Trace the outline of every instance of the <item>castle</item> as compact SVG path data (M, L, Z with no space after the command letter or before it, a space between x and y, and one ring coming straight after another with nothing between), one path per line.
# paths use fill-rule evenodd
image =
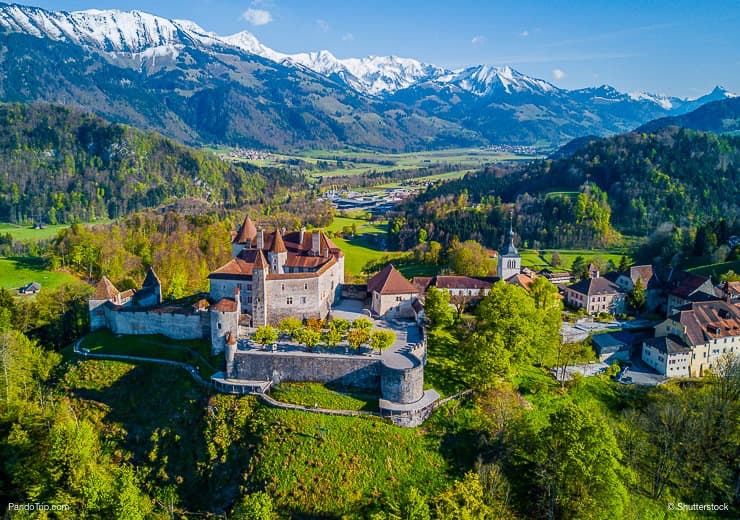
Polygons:
M251 325L255 327L276 323L289 316L305 319L326 317L332 306L340 297L341 286L344 282L344 254L322 231L301 231L286 233L278 230L268 233L258 229L248 216L232 241L233 259L209 275L211 298L216 301L225 298L231 298L238 289L240 295L242 312L247 314Z
M239 330L274 324L289 316L304 319L327 317L340 297L344 278L344 254L323 232L302 230L294 232L258 230L247 216L232 240L232 259L209 274L210 288L208 297L197 295L178 302L162 302L161 284L153 270L149 269L141 289L120 291L104 276L97 285L89 304L92 330L107 328L116 334L160 334L176 339L211 338L211 354L224 356L224 370L210 377L216 390L235 394L255 393L264 394L271 385L284 381L313 381L353 387L379 392L379 414L402 426L415 426L424 421L435 408L440 395L435 390L424 390L424 368L426 352L422 329L420 338L412 340L404 333L405 343L395 344L380 356L266 350L250 348ZM408 326L414 331L419 325L411 321ZM406 281L412 293L417 290Z
M120 291L103 275L89 302L91 329L108 328L116 334L161 334L177 339L211 338L213 355L224 352L228 335L239 336L239 324L254 327L277 323L288 316L305 319L326 317L340 296L344 277L344 254L323 232L302 230L294 232L258 230L247 216L232 240L233 259L209 274L210 288L208 300L201 299L190 305L162 304L161 283L153 270L149 269L141 289Z

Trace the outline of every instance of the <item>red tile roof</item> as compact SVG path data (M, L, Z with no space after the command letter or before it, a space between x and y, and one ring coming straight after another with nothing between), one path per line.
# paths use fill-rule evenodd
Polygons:
M418 288L409 282L392 264L388 264L385 268L369 280L367 286L368 292L377 292L380 294L418 294Z
M437 288L444 289L490 289L493 283L468 276L457 275L437 275L434 283Z
M239 230L232 243L240 244L244 244L248 243L250 244L257 234L257 230L255 225L249 217L248 215L244 221Z
M106 276L103 276L96 286L96 288L93 294L91 299L98 300L113 300L119 293L119 292Z
M277 230L274 232L272 244L269 252L278 253L287 253L287 249L279 230Z
M237 309L237 303L235 300L227 298L223 298L215 303L211 308L216 311L223 312L235 312Z

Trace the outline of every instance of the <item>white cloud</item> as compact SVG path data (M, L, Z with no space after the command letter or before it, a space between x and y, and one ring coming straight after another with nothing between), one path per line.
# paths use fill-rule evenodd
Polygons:
M258 9L249 8L242 14L242 18L252 25L259 26L268 24L273 21L272 16L269 11Z
M343 35L341 39L344 41L352 41L354 40L354 36L353 33L345 33L347 34Z
M323 32L327 32L330 30L330 26L328 22L324 20L320 19L316 19L316 23Z
M482 45L486 42L486 38L484 36L476 35L478 36L474 36L471 40L471 44L475 47L478 47Z
M520 35L519 36L523 37L527 37L529 36L529 32L528 30L524 30L518 34Z
M566 75L566 73L562 70L558 68L552 70L553 77L557 80L563 79Z

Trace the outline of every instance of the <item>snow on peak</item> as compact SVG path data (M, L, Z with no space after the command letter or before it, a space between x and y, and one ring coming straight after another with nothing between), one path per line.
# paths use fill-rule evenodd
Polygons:
M480 96L485 96L497 92L503 92L508 94L521 93L547 93L559 90L558 88L544 80L533 78L520 73L509 66L497 67L486 65L480 65L454 71L440 76L435 80L439 83L452 83L462 89Z
M637 101L648 101L656 104L665 110L669 110L674 107L675 99L663 94L654 94L643 91L630 93L628 94L631 99Z

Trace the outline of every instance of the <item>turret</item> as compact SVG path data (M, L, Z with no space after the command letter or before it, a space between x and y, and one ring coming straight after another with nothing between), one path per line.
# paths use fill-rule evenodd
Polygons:
M281 235L280 231L276 230L270 250L268 253L268 261L270 265L270 272L276 274L284 274L284 267L287 260L287 249Z
M237 256L242 249L247 248L251 248L253 242L257 235L257 231L256 227L250 218L247 216L240 227L232 242L232 252L233 256Z
M234 361L237 348L237 341L235 335L230 332L226 335L225 362L225 367L226 377L230 378L234 377L235 373Z

